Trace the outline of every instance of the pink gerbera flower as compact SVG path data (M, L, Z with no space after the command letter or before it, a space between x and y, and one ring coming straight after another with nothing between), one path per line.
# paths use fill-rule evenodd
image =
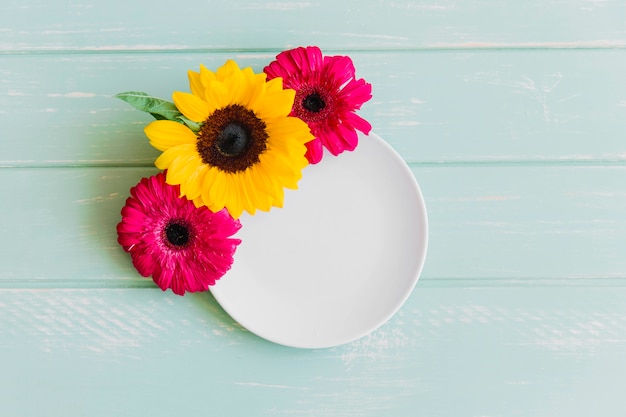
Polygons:
M296 93L291 115L298 117L307 123L315 139L307 143L307 151L306 156L310 163L314 164L322 160L323 146L336 156L345 150L353 151L359 142L356 129L368 135L372 125L355 113L367 101L371 99L371 85L362 79L356 79L354 65L348 56L323 56L319 47L311 46L305 48L301 47L281 52L274 61L263 69L269 79L282 77L284 87L294 89Z
M240 229L240 222L233 219L226 209L214 213L205 206L196 208L193 202L181 197L179 187L166 184L164 174L160 173L149 178L144 178L130 190L131 194L121 212L122 220L117 227L119 244L130 254L134 265L140 274L146 277L151 275L155 283L164 291L170 287L174 293L182 295L186 292L205 291L226 273L232 265L234 252L241 241L230 237Z

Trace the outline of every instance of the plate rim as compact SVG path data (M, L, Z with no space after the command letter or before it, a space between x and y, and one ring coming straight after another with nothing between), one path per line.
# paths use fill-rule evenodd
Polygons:
M417 179L406 162L394 148L377 134L372 131L367 136L359 132L359 140L374 140L388 152L399 166L408 179L417 199L417 203L415 212L418 217L418 222L421 226L418 239L422 246L418 249L419 261L416 263L414 273L410 280L410 284L406 291L395 302L388 312L377 320L368 325L366 330L361 331L334 343L307 344L291 342L272 335L267 335L264 330L249 326L241 322L236 313L232 312L231 308L225 306L219 292L219 281L213 286L209 287L210 292L222 309L245 330L261 338L276 344L293 348L306 349L322 349L335 347L351 343L372 333L388 322L404 305L412 294L421 276L427 257L429 241L429 227L428 214L423 193ZM335 157L324 149L324 158ZM228 272L222 279L228 279ZM358 151L358 147L353 152ZM268 215L272 212L263 214ZM341 154L336 157L340 158Z

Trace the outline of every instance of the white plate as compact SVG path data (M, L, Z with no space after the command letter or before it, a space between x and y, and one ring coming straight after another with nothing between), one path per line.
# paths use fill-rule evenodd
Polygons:
M210 289L217 301L232 318L258 336L283 345L305 348L331 347L352 341L369 333L385 323L404 303L412 291L421 272L426 255L428 232L426 209L419 187L412 173L397 153L379 137L371 133L359 138L359 145L354 152L345 152L336 158L327 153L319 164L305 167L298 191L286 190L283 208L241 217L242 228L236 236L243 240L237 250L232 269Z

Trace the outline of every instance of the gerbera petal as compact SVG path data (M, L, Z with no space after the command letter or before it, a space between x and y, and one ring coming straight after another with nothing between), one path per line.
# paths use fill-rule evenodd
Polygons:
M160 120L149 123L144 129L145 134L150 140L150 144L157 149L164 151L176 146L183 144L192 144L196 142L197 138L193 132L183 124L177 122L166 120Z
M317 139L315 139L306 143L307 151L305 155L310 164L316 164L320 162L323 156L323 148L321 140Z
M324 68L322 74L323 79L331 81L335 88L339 88L355 77L355 69L352 60L346 56L326 56L324 59Z
M175 270L173 268L169 268L159 268L153 275L153 281L162 289L160 290L166 291L167 289L172 287L172 283Z
M174 270L171 280L170 287L175 294L180 295L184 295L185 291L185 286L187 271Z
M358 136L355 130L349 127L344 124L340 124L338 127L339 131L339 137L341 138L341 142L343 146L343 150L347 150L351 151L355 149L358 144Z
M240 223L232 218L226 211L212 212L206 207L195 208L193 201L178 197L178 187L166 184L163 172L155 176L143 180L131 189L131 195L122 211L122 220L118 226L118 239L124 250L130 253L134 265L140 274L147 277L151 275L154 282L163 290L171 289L174 293L182 295L186 292L205 291L228 271L233 261L233 255L240 240L230 237L242 227ZM136 221L140 218L144 219L144 224L138 228L134 225L127 227L128 221ZM143 208L143 212L139 215L136 208ZM175 224L177 229L169 229L171 224ZM186 231L187 235L180 234L181 229ZM173 230L176 237L170 235Z
M322 57L321 50L315 46L309 46L308 48L300 47L290 50L281 52L277 56L275 61L278 65L271 63L269 67L274 66L273 71L279 76L287 76L297 74L305 79L321 69L322 62Z
M343 151L344 147L342 144L342 140L341 135L337 130L337 128L333 129L327 129L324 134L320 135L320 139L325 147L329 150L332 155L337 156Z
M371 126L366 120L351 112L361 108L362 104L371 99L371 85L364 80L355 78L354 62L348 56L323 56L318 47L306 47L281 52L264 70L270 80L282 77L286 88L295 88L298 102L293 105L293 115L301 118L307 122L311 131L318 140L307 144L306 157L310 163L318 163L323 156L322 148L327 147L332 155L337 155L347 149L353 150L358 141L357 129L367 134L371 131Z
M149 276L153 273L154 269L154 262L150 253L139 245L136 245L131 253L131 256L133 264L139 273L143 276Z
M210 108L206 101L194 94L182 92L174 92L172 97L175 104L181 113L190 120L196 122L202 122L210 115Z
M351 126L367 135L371 132L372 127L370 123L353 112L348 112L343 116L344 120L343 121Z
M359 79L357 80L353 80L347 83L342 90L338 92L337 96L345 105L349 110L357 110L361 108L362 104L368 101L372 98L372 86L363 79Z
M315 73L319 72L322 68L324 64L324 60L323 55L319 47L315 46L308 46L304 49L306 49L307 66L303 67L302 66L302 70L310 69L311 72Z

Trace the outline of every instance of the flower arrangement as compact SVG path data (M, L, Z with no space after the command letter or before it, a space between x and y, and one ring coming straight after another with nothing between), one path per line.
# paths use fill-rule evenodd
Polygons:
M230 269L236 249L241 240L231 237L241 228L240 217L244 211L253 216L257 210L268 212L272 207L283 207L284 189L296 189L305 166L320 162L326 149L334 156L355 149L358 143L357 130L368 135L372 126L355 112L372 97L370 83L356 77L352 60L346 56L324 56L318 47L310 46L283 51L258 74L250 68L241 69L234 60L229 60L214 72L201 65L199 71L188 71L190 92L173 92L173 103L141 92L124 92L116 96L138 109L151 114L156 119L143 129L152 146L162 152L154 163L162 172L149 178L143 178L131 191L122 212L122 219L117 228L119 244L130 254L134 265L142 276L150 276L163 291L170 289L177 294L207 290Z

